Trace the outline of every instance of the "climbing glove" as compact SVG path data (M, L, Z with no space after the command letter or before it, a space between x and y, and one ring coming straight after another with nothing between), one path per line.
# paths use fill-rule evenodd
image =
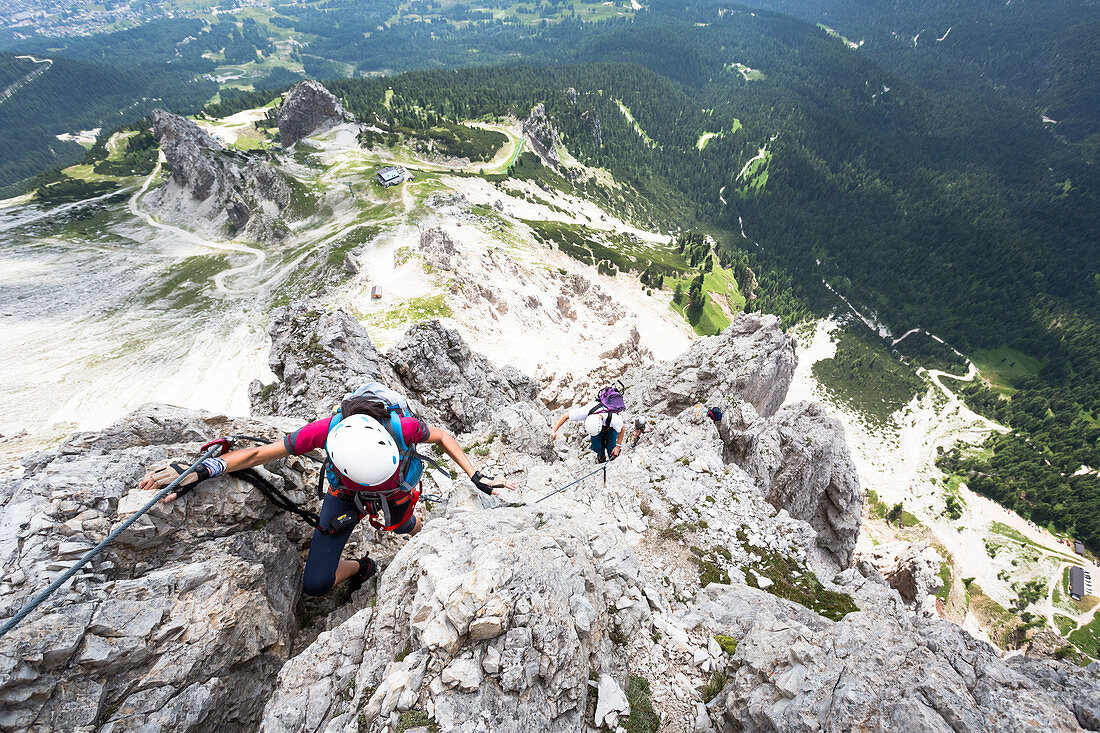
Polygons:
M210 457L203 460L202 464L193 472L186 477L177 488L176 498L179 498L191 492L199 482L220 475L225 471L226 463L222 458ZM159 489L164 488L174 481L187 470L188 466L178 462L172 462L166 465L156 468L147 477L156 484L151 488Z
M491 495L494 488L501 488L505 486L507 482L502 479L498 479L492 476L485 476L479 469L471 476L471 480L475 487L487 495Z

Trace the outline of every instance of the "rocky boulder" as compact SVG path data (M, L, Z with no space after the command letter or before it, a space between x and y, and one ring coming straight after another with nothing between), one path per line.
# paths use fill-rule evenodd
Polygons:
M818 403L800 402L784 407L771 418L760 418L751 404L743 403L725 411L719 429L725 448L723 457L739 466L757 480L769 502L778 508L786 509L793 517L807 521L818 533L818 547L843 569L849 566L858 537L861 520L862 492L840 421L828 415Z
M855 566L865 573L867 568L871 568L891 587L898 591L905 602L915 609L925 608L934 615L936 605L927 603L929 596L943 587L943 580L938 576L943 560L935 550L923 542L913 543L894 541L864 549L854 556Z
M0 641L0 730L198 730L254 728L297 625L293 613L299 586L299 545L307 535L302 526L277 514L264 498L233 478L217 478L172 504L155 506L78 575ZM76 561L152 495L134 488L148 465L170 458L194 456L201 442L215 436L239 432L276 437L280 423L239 420L150 404L103 431L76 434L54 449L28 457L24 476L10 480L0 534L0 570L4 579L0 615L7 617ZM297 459L273 464L267 477L303 501L306 465Z
M303 138L332 127L344 121L349 117L341 102L319 82L309 80L296 83L287 93L277 113L277 122L283 147L289 147Z
M751 404L757 413L766 417L775 413L785 399L797 363L794 338L784 333L776 316L741 313L721 335L698 339L687 352L672 360L651 366L632 370L627 376L628 408L674 415L696 404L729 406L743 401Z
M165 157L165 164L170 173L169 183L152 193L149 198L160 214L171 220L193 227L197 226L221 234L219 230L223 225L239 235L263 241L273 241L283 236L288 229L279 219L279 213L291 203L291 191L285 179L265 162L225 148L190 120L161 110L153 110L153 129Z
M1079 669L1038 660L1005 662L990 645L977 640L952 623L935 620L910 621L904 616L859 612L832 623L790 602L749 588L713 585L701 590L685 621L738 640L735 652L728 657L726 688L709 704L713 716L732 729L748 731L875 730L970 731L1078 731L1096 717L1088 712L1100 687L1100 671Z
M256 380L248 387L252 414L291 416L311 421L329 416L346 394L371 381L379 381L399 389L396 378L385 359L379 355L365 328L344 310L318 311L304 301L273 310L269 330L272 341L268 365L279 380L267 386Z
M431 523L398 553L382 578L377 606L364 609L335 631L325 635L283 668L263 722L262 731L379 731L433 722L446 731L576 731L584 728L590 680L604 674L599 683L605 718L613 724L623 709L613 710L616 689L625 682L622 666L615 663L611 631L615 625L627 636L646 625L650 610L638 585L639 566L619 530L592 518L572 518L525 509L502 509L454 514L445 522Z
M533 402L536 392L535 381L508 364L498 370L483 354L473 352L457 330L433 320L414 324L386 356L410 397L432 407L432 412L453 432L466 432L479 423L489 419L494 409L521 402Z

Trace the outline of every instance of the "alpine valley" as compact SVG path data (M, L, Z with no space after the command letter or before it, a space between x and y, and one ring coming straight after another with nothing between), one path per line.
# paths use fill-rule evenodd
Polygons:
M359 589L309 598L300 591L312 530L234 474L210 478L187 496L149 510L0 641L0 731L842 731L1100 731L1100 566L1100 189L1095 2L856 5L842 0L712 3L282 0L70 4L24 0L0 14L0 381L0 623L14 615L156 494L137 487L148 467L172 458L189 464L205 442L232 433L273 440L331 412L348 391L377 380L408 396L426 421L452 432L475 467L518 485L500 497L483 496L447 459L426 474L413 538L358 524L344 557L371 554L382 571ZM575 422L550 439L556 416L620 379L625 388L625 451L600 469ZM265 464L259 475L314 512L320 463L303 455Z

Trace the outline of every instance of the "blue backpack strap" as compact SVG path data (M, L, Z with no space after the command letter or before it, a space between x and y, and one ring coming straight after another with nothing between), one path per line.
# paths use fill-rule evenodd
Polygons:
M323 474L330 488L334 491L340 491L342 487L339 478L330 459L328 459L327 439L334 429L342 420L342 410L338 407L330 421L325 445L326 459ZM321 494L320 489L317 493Z
M402 454L409 449L404 440L401 422L402 412L400 406L391 404L386 406L389 416L390 431L398 447Z

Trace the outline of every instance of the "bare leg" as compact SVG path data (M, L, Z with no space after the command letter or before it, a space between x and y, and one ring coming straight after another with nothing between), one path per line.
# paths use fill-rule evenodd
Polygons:
M336 571L334 584L338 584L346 580L357 573L360 568L360 563L356 560L341 560Z

